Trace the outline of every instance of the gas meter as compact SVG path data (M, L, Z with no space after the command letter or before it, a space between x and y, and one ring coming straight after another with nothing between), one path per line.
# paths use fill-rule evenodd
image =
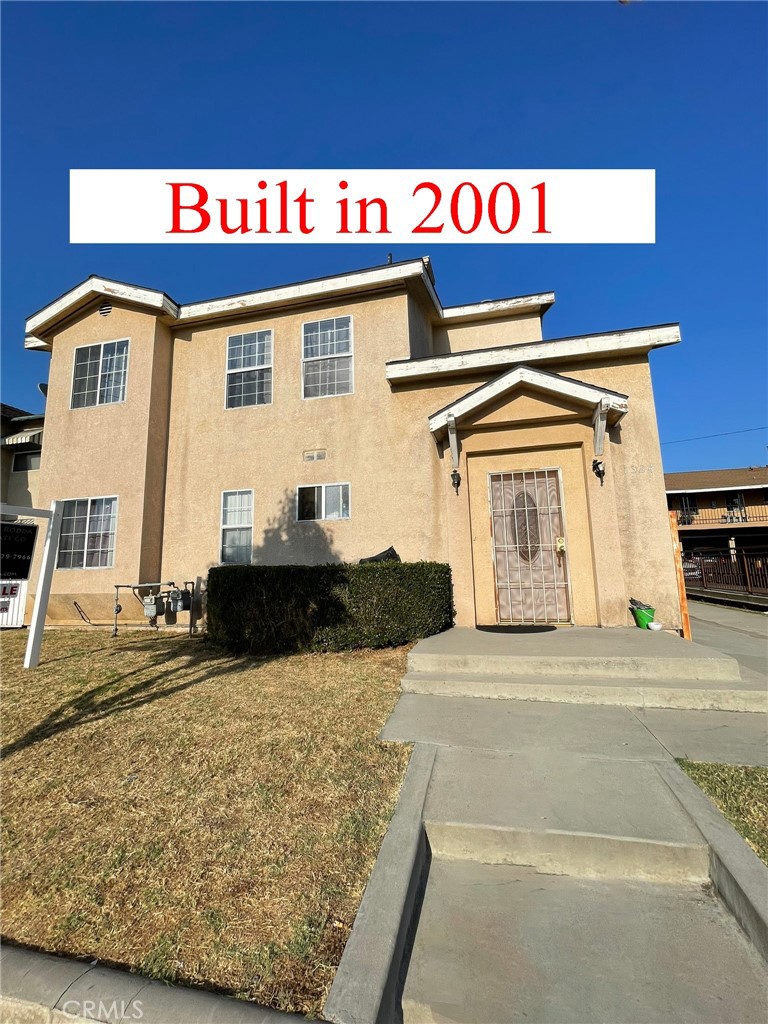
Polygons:
M176 589L168 593L168 600L170 611L175 613L183 610L183 591Z
M145 617L150 618L158 617L164 613L164 602L162 596L158 594L156 595L149 595L143 598L144 612Z

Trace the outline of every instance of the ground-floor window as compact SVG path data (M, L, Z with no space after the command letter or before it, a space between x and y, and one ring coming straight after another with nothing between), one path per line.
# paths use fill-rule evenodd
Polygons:
M329 519L350 519L350 485L346 483L298 486L296 517L298 521L303 521Z
M118 499L114 497L87 498L68 500L63 503L63 514L57 565L58 569L81 568L104 568L113 567Z
M253 490L234 490L222 492L221 541L221 554L220 559L222 563L250 563L252 559L253 495Z

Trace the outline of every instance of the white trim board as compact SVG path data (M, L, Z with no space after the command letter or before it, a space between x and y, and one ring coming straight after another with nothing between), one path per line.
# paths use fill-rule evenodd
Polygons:
M179 306L162 292L93 276L69 291L27 319L26 330L28 334L34 336L36 332L42 333L46 325L59 319L91 299L100 295L125 301L150 308L174 319L178 319ZM39 347L36 345L29 345L26 347ZM34 338L38 342L42 339Z
M436 376L464 374L503 368L518 363L550 363L582 357L594 357L602 354L619 355L646 353L652 349L679 343L681 339L679 324L670 324L598 334L569 337L418 359L386 362L386 377L389 381L414 380Z
M709 493L716 493L722 491L768 490L768 482L763 483L736 485L716 485L700 488L689 488L667 489L666 493L671 495L678 494Z
M506 393L526 384L551 394L555 394L584 404L590 408L609 414L613 413L612 419L616 421L628 411L628 401L627 397L590 384L523 366L518 366L459 399L446 408L429 417L429 430L435 434L447 428L451 417L458 421L473 411L484 406Z
M454 323L544 312L555 302L554 292L548 292L443 308L434 287L429 257L425 257L400 263L365 269L345 274L197 302L179 305L163 292L94 276L76 286L29 317L26 322L25 348L50 351L51 345L44 337L55 325L81 309L98 296L105 296L154 310L168 325L180 325L245 313L319 302L336 296L360 294L378 289L408 284L409 280L421 286L432 309L436 323Z

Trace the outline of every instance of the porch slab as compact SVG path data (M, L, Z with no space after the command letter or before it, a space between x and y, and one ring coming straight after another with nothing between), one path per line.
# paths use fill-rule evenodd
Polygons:
M633 628L606 629L585 627L556 628L538 627L510 630L457 627L420 641L408 655L408 672L480 673L497 676L538 676L673 680L740 680L740 669L736 659L715 650L662 631L655 632Z

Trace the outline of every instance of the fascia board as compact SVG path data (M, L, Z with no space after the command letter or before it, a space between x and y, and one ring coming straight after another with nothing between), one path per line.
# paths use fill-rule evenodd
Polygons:
M165 293L96 277L92 277L74 288L26 320L26 332L32 336L44 334L46 329L73 313L95 297L102 296L124 301L154 310L173 320L177 319L179 308ZM25 342L25 347L41 347L36 345Z
M364 292L377 287L383 287L413 278L422 278L429 292L434 296L434 291L425 271L423 261L419 259L406 264L388 266L383 268L287 286L181 306L178 318L180 324L274 307L294 305L306 302L316 302L326 297L357 292Z
M677 344L681 339L679 325L670 324L600 334L562 338L472 351L414 360L402 360L387 362L385 371L387 379L393 382L498 369L517 363L552 363L582 357L592 357L604 354L624 355L647 352L654 348Z
M524 384L528 384L550 394L556 394L593 407L601 404L604 409L623 414L629 409L627 399L592 385L538 372L528 367L517 367L460 399L429 418L430 431L434 433L447 427L449 417L453 416L457 421L471 412L489 403L499 396Z
M479 303L443 308L441 322L448 325L465 321L492 319L498 317L523 315L527 313L541 312L554 304L555 298L554 292L548 292L497 300L489 300Z

